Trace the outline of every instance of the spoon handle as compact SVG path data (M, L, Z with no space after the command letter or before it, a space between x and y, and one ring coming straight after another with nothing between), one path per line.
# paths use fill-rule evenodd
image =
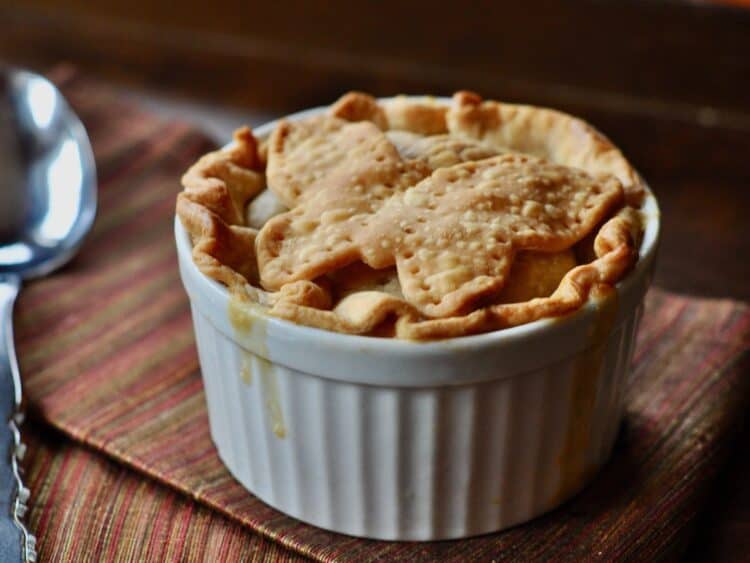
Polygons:
M13 306L20 287L20 278L14 275L0 274L0 560L10 562L28 562L36 560L35 539L26 529L22 521L27 508L26 504L30 492L23 484L20 477L20 461L23 455L24 447L20 440L19 426L22 422L21 403L22 397L20 376L15 352L12 323Z

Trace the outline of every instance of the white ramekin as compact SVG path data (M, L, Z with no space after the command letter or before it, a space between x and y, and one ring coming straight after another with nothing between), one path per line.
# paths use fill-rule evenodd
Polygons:
M638 264L605 303L590 303L574 314L486 334L425 343L337 334L264 316L260 309L239 308L223 286L202 275L191 259L191 241L178 219L175 224L180 272L190 300L213 440L224 463L241 484L268 504L289 515L322 528L351 535L390 540L432 540L464 537L500 530L547 512L578 492L609 457L623 412L623 390L645 293L652 276L659 232L659 209L651 193L643 206L646 226ZM255 132L262 137L276 126L271 122ZM320 109L290 116L295 119Z

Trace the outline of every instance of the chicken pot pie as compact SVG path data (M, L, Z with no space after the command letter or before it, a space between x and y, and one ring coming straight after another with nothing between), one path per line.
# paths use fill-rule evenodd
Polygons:
M639 208L646 190L637 174L615 146L583 120L549 109L487 101L470 92L457 92L449 105L430 99L399 97L381 102L363 93L347 93L324 113L293 121L281 120L268 139L260 143L246 127L236 132L233 146L204 156L185 173L176 211L193 241L193 260L204 274L226 285L233 296L264 307L269 315L304 325L346 333L418 340L439 339L491 331L575 311L594 293L610 288L627 274L637 260L642 228Z

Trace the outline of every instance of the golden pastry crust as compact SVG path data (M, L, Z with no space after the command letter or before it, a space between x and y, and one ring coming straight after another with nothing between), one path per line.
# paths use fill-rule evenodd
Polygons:
M522 251L515 256L507 282L494 300L497 303L518 303L528 301L535 298L549 297L559 285L565 275L577 265L574 253L570 248L559 252Z
M230 151L215 151L204 156L183 175L182 182L185 189L180 196L203 206L228 225L245 225L245 205L266 186L257 150L258 144L249 128L243 127L234 133L235 146Z
M499 150L483 143L474 141L470 139L461 139L445 134L425 136L406 131L387 131L386 136L395 147L402 158L406 160L423 160L432 171L462 163L481 160L502 154L506 151Z
M361 291L375 291L391 295L398 298L403 298L403 296L395 268L374 269L361 262L354 263L328 274L332 289L338 301L351 294Z
M354 240L352 231L362 227L382 203L399 191L407 188L428 175L430 170L419 161L403 161L382 132L370 122L362 122L331 125L329 117L317 133L305 133L304 141L295 145L279 157L284 163L280 170L306 170L305 162L315 171L306 178L304 189L297 189L298 183L287 184L283 181L291 177L287 171L273 177L280 183L271 183L271 190L290 199L288 185L297 199L297 205L290 211L271 219L260 231L256 245L257 260L260 267L262 285L268 290L277 290L287 283L304 279L311 280L347 265L362 257L362 250ZM324 146L339 157L322 163L316 147ZM366 261L371 267L380 268L392 265L377 260L378 256L373 253ZM297 132L294 124L282 124L293 137ZM270 169L275 152L271 152ZM341 227L344 223L349 226L348 230ZM307 129L306 123L300 129Z
M359 92L349 92L332 105L329 111L329 115L343 119L350 122L365 121L369 121L375 124L379 129L384 130L388 129L388 119L385 112L374 98L366 94Z
M387 119L389 130L403 130L422 135L436 135L443 134L448 132L446 117L448 109L444 104L440 104L433 98L416 99L399 96L383 104L384 112Z
M498 148L536 155L564 165L580 168L595 176L614 176L622 183L629 204L638 206L645 191L638 175L619 150L603 135L583 120L555 110L524 105L506 104L494 101L483 101L481 97L471 92L461 91L454 95L452 104L446 115L447 126L450 134L479 140Z
M395 264L405 299L427 317L445 317L466 312L477 299L501 290L517 250L559 251L571 247L623 201L622 187L612 176L599 181L578 170L554 164L531 156L513 153L436 170L433 174L400 193L396 187L413 183L394 159L390 164L375 150L375 165L367 169L374 174L338 173L320 179L324 187L293 210L269 221L260 231L256 245L262 285L275 290L290 282L318 277L359 259L378 270ZM387 170L385 185L380 174Z
M282 121L269 138L266 149L260 148L249 130L238 131L233 148L205 156L183 176L184 191L178 198L177 213L194 241L194 260L203 273L227 285L229 290L267 307L269 314L300 324L346 333L384 335L417 340L446 338L489 331L571 312L584 304L591 293L622 280L637 258L641 225L637 207L645 188L617 148L582 120L552 110L482 101L477 95L460 91L449 106L427 100L398 98L381 105L367 94L348 93L324 114L298 121ZM246 226L246 204L265 188L267 178L270 190L290 210L270 218L259 231ZM576 265L573 246L583 239L594 240L590 263Z
M248 201L264 188L265 180L260 168L256 139L248 128L241 128L235 134L235 144L232 149L218 151L205 155L183 175L182 182L185 189L177 197L177 214L193 240L193 259L200 270L209 277L225 284L230 288L250 284L257 284L259 279L254 247L257 230L245 226L245 207ZM257 297L258 292L250 290Z

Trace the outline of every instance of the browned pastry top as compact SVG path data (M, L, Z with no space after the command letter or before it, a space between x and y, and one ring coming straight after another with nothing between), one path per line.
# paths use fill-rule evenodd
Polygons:
M584 121L553 110L485 101L470 92L458 92L449 106L429 98L396 98L383 102L361 93L347 93L325 113L294 121L281 121L265 143L259 143L247 127L236 132L234 146L205 156L185 173L176 211L193 239L193 259L204 274L227 285L232 294L266 307L268 314L297 323L341 332L424 340L451 337L494 330L570 312L583 305L591 293L611 286L624 277L636 260L642 227L638 210L644 191L637 174L616 147Z

